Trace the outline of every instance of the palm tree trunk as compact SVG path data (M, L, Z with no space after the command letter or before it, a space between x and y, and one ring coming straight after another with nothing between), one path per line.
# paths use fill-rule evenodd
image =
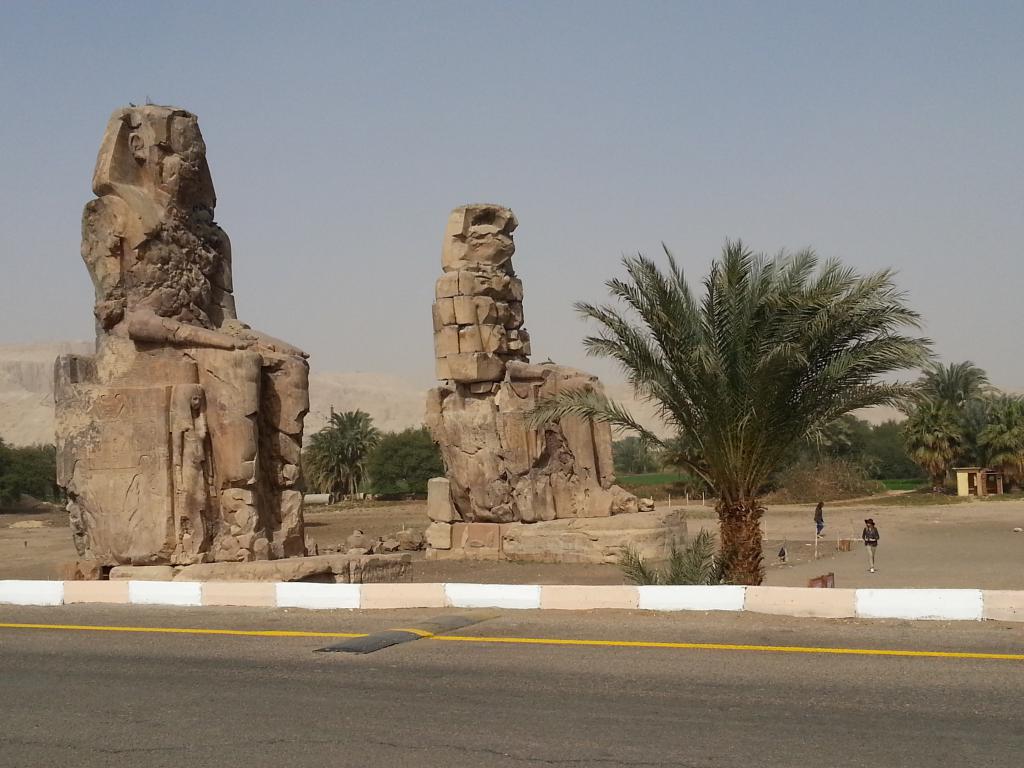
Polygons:
M720 523L721 556L724 560L726 581L732 584L757 586L762 583L764 574L763 569L762 536L760 521L765 510L756 499L748 503L739 502L731 503L723 501L719 502L717 509Z

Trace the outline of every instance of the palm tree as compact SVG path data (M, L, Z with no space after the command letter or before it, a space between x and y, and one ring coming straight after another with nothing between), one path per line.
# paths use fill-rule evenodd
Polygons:
M933 490L941 490L950 467L960 454L963 444L961 422L956 412L945 402L924 399L909 412L902 428L909 455L928 475L932 483Z
M372 425L372 417L360 410L337 413L332 408L328 424L313 436L304 457L307 476L311 485L319 492L337 494L356 494L366 474L365 465L367 457L380 440L380 432Z
M908 395L909 387L880 381L879 376L923 363L928 342L902 334L904 327L918 328L920 316L907 306L889 270L863 276L833 260L821 263L811 250L771 259L751 253L740 241L728 242L704 282L704 295L698 300L667 247L667 273L643 255L623 259L629 280L613 279L606 283L612 297L626 306L577 304L577 311L600 325L599 333L584 340L588 353L617 360L639 397L654 403L664 421L694 452L683 463L715 489L726 578L733 583L759 584L763 577L760 519L765 511L758 497L767 479L803 441L843 414L863 407L896 403ZM531 418L538 423L572 415L607 422L621 429L631 429L652 444L664 447L664 442L630 416L622 406L594 394L570 390L540 404Z
M946 404L955 409L963 408L968 402L979 398L989 390L989 381L986 372L969 361L948 364L934 363L927 367L919 380L919 386L923 397Z

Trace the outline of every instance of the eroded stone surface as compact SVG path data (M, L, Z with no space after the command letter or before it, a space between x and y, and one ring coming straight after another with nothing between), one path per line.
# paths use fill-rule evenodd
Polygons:
M598 378L582 371L549 363L538 365L529 364L530 338L523 328L522 285L510 262L515 251L512 234L518 223L511 210L497 205L470 205L456 209L449 218L442 255L443 273L437 284L433 311L438 378L446 382L428 395L426 422L442 451L447 479L432 480L428 490L428 516L437 522L472 523L533 523L565 518L603 517L638 510L635 497L614 484L610 426L570 417L535 429L524 418L540 399L568 390L603 392ZM453 534L453 549L460 548L458 533ZM481 555L490 547L476 547ZM442 497L447 489L450 505Z
M95 288L96 356L63 355L55 363L55 389L59 484L68 492L71 529L79 554L101 563L142 565L264 560L305 554L299 472L303 419L308 409L308 366L303 352L238 321L233 297L231 245L226 234L214 221L215 193L196 116L182 109L150 105L117 110L110 118L93 177L94 199L84 207L81 251Z

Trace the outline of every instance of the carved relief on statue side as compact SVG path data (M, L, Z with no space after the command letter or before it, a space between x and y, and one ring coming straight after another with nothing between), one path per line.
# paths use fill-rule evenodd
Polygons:
M178 543L178 556L182 562L199 562L208 547L209 525L211 518L211 481L210 452L208 448L208 428L205 413L205 400L202 388L197 385L180 385L173 388L171 411L172 476L174 485L174 507L176 534Z

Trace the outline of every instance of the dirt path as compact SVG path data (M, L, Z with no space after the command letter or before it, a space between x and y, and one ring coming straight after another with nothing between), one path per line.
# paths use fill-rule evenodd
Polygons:
M1014 527L1024 527L1024 500L992 501L913 507L887 506L870 500L861 503L825 506L825 538L819 541L819 560L812 560L814 532L811 505L782 505L769 508L764 520L766 585L805 586L810 578L834 571L837 587L972 587L994 589L1024 589L1024 533L1014 533ZM0 514L0 578L54 578L59 563L76 558L63 513L32 513ZM466 582L616 584L624 581L616 566L453 562L427 562L417 553L413 579L422 582L461 581ZM427 525L424 501L348 508L308 508L306 516L309 536L322 548L339 547L356 527L372 538L388 536L404 527L421 530ZM882 537L878 552L878 572L870 575L859 535L866 515L877 521ZM702 528L718 529L711 506L685 507L691 534ZM852 552L836 552L836 538L853 538ZM786 543L790 564L779 564L776 554L781 543Z

